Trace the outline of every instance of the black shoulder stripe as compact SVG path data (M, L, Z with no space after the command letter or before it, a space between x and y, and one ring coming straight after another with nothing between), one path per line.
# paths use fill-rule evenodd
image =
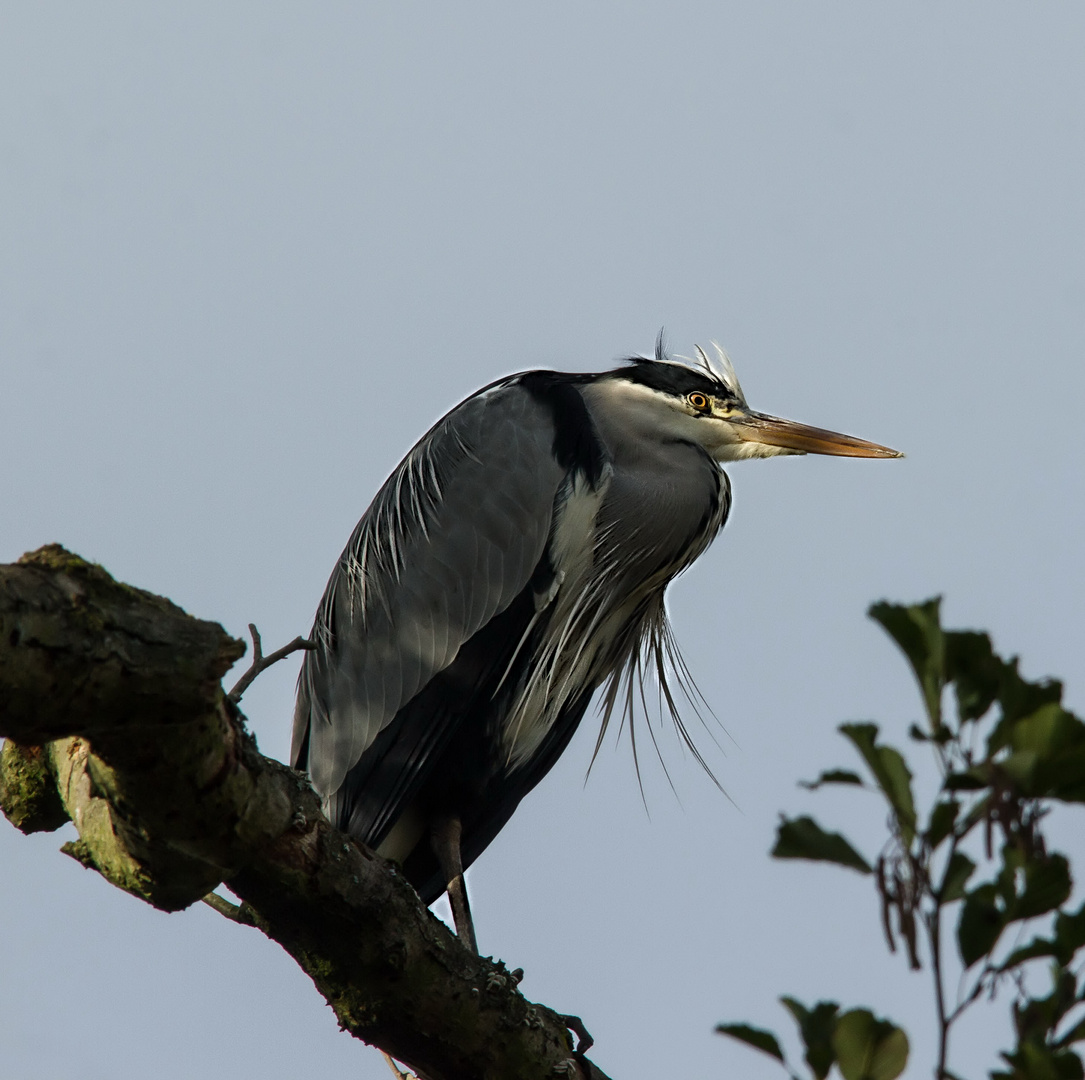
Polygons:
M581 470L593 485L599 482L606 461L604 448L596 432L583 398L577 388L577 383L587 381L586 377L546 371L534 371L523 374L520 381L523 387L550 410L555 425L554 454L562 468Z

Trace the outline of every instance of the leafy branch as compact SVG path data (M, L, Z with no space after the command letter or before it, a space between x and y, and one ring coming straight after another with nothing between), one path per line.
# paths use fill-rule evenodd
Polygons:
M1001 1055L1006 1068L990 1072L992 1080L1079 1080L1085 1073L1075 1045L1085 1041L1085 983L1074 969L1075 958L1085 945L1085 906L1065 911L1073 886L1068 858L1048 849L1042 825L1054 806L1085 803L1085 724L1061 705L1062 687L1058 680L1028 681L1018 671L1017 660L997 656L986 633L942 629L938 598L912 606L877 603L869 610L905 654L919 686L926 721L909 729L911 740L929 746L939 785L930 807L917 811L909 764L900 749L879 741L879 727L872 723L844 723L839 729L857 754L867 777L846 769L829 769L804 788L842 785L877 791L887 804L889 837L876 858L868 859L843 835L825 830L810 816L781 820L773 856L831 862L873 878L886 940L892 953L902 946L911 968L919 970L928 956L939 1024L935 1080L957 1080L948 1065L953 1026L980 998L994 998L1005 985L1011 988L1016 1044ZM810 1074L824 1080L835 1063L845 1080L893 1080L907 1065L908 1044L903 1030L861 1008L841 1014L835 1002L822 1002L810 1010L783 998L800 1030ZM773 1034L740 1023L717 1029L777 1058L794 1078ZM1047 996L1029 996L1026 974L1041 959L1050 965L1051 990ZM1045 917L1048 931L1017 947L1004 945L1008 930ZM950 964L960 969L961 979L955 1000L947 992ZM948 925L954 925L955 959L947 955Z

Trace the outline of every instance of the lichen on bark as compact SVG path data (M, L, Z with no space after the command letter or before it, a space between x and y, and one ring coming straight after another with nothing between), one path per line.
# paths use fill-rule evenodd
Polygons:
M55 777L51 769L49 754L40 746L26 746L6 739L0 747L0 809L13 825L26 834L56 830L70 819L58 794Z

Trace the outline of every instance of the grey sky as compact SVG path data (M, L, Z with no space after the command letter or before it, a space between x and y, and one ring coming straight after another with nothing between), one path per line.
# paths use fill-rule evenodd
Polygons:
M614 1077L780 1076L756 1055L711 1034L719 1018L787 1027L777 994L869 1004L905 1023L916 1039L912 1076L929 1076L931 1012L928 980L887 959L868 883L831 870L768 860L778 810L814 810L827 825L857 812L869 851L880 835L881 807L856 797L806 796L794 782L848 759L836 723L876 717L898 741L920 707L901 661L863 612L870 601L944 594L947 623L988 628L1028 674L1065 676L1070 706L1083 710L1082 422L1085 347L1085 9L1075 3L411 4L24 4L0 1L0 559L55 540L240 635L252 619L271 646L307 630L334 558L384 476L433 419L482 383L526 366L592 370L650 347L661 324L676 352L716 337L729 348L752 406L905 449L903 463L794 459L732 466L735 511L719 542L672 590L672 616L689 664L729 733L713 760L733 803L718 794L668 732L660 739L682 805L653 761L645 767L649 817L641 805L627 744L605 751L585 786L593 723L470 874L481 948L525 969L527 995L583 1017L598 1040L596 1061ZM12 1080L387 1076L379 1056L342 1034L309 982L273 945L203 909L166 917L136 903L57 853L58 836L26 840L0 824L0 1025ZM262 676L245 701L264 752L286 755L296 662ZM979 1075L1003 1030L1001 1004L962 1031L954 1068ZM1062 846L1085 860L1078 819L1060 828Z

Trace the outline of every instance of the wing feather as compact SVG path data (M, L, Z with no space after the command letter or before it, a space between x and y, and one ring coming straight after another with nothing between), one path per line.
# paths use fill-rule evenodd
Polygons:
M316 789L329 799L339 789L349 771L406 703L454 659L461 646L515 598L528 582L546 547L556 497L567 470L554 459L554 423L549 409L513 378L470 397L435 425L392 474L358 524L329 581L313 630L318 649L306 653L299 684L292 753L294 765L309 768Z

